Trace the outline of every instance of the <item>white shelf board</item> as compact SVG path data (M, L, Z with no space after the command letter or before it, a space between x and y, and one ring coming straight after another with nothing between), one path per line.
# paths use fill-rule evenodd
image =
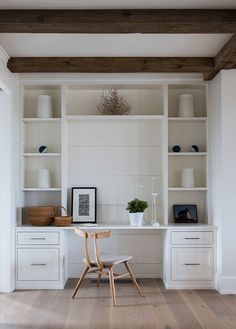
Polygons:
M38 192L48 192L61 191L61 188L22 188L22 191L28 192L32 192L30 191L35 192L33 191Z
M21 120L25 123L60 123L61 119L59 118L24 118Z
M113 121L118 120L162 120L164 119L164 115L68 115L64 117L66 118L65 119L69 121L96 120L109 120Z
M61 153L23 153L23 156L26 157L57 157L61 156Z
M190 123L191 121L194 122L203 122L207 121L207 117L169 117L168 120L169 121L184 122L182 121L187 122L189 121Z
M207 224L200 223L194 224L172 224L156 226L148 225L136 226L132 226L127 223L122 224L118 223L99 223L95 226L89 226L78 224L73 224L69 226L65 227L59 227L52 225L48 226L44 226L43 228L48 230L74 230L76 226L82 229L90 230L94 231L102 229L127 230L166 230L170 229L181 230L185 229L187 230L191 230L194 228L207 230L210 229L217 229L216 226ZM37 231L38 230L42 229L42 227L35 226L29 225L21 225L16 227L17 230L26 230L24 229L32 230L32 229Z
M197 187L191 188L175 187L169 187L168 190L171 191L207 191L207 187Z
M207 154L207 152L168 152L168 155L171 156L206 156Z

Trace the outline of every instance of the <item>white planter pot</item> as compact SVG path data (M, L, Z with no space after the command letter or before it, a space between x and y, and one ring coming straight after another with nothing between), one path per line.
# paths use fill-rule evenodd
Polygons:
M52 98L52 96L48 95L40 95L38 98L37 115L38 118L52 118L53 116Z
M131 226L142 226L143 220L143 212L141 213L129 213L130 223Z
M194 115L194 104L193 95L191 94L181 94L179 98L179 117L193 117Z
M181 186L185 188L190 188L194 187L195 183L194 185L194 175L193 168L184 168L183 170L182 168L181 181Z
M50 172L48 169L39 169L38 174L38 188L49 188L51 187Z

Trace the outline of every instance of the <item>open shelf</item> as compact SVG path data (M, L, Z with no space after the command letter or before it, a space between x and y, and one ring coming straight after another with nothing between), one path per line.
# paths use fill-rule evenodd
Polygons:
M118 94L124 98L131 107L130 115L163 115L163 89L161 85L157 85L121 84L114 84L97 84L84 86L78 85L68 85L66 92L66 111L68 115L92 115L96 116L100 114L97 108L101 100L104 90L108 90L114 88L118 91Z
M189 122L196 121L205 122L207 121L207 117L170 117L169 116L168 121L185 122Z
M161 115L68 115L64 117L66 118L65 119L69 121L90 120L100 121L101 120L109 120L113 121L126 120L163 120L165 116Z
M61 153L23 153L23 156L26 157L60 157L61 155Z
M168 152L168 155L171 156L206 156L207 154L207 152Z
M191 188L175 187L169 187L168 190L171 191L207 191L207 187L195 187Z
M22 191L29 192L50 192L61 191L61 188L35 188L31 187L33 188L22 188Z
M61 121L61 119L59 118L24 118L21 120L25 123L60 123Z

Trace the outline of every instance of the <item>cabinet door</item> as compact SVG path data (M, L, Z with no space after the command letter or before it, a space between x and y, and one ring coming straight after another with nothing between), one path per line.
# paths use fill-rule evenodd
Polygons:
M212 248L172 248L172 280L212 280L213 272L213 257Z
M24 249L19 248L17 251L17 280L21 281L55 281L59 280L59 249L40 249L36 248Z
M213 243L213 232L211 231L175 231L171 233L171 243L175 245L180 245L180 244L184 245L211 244Z
M18 245L41 245L45 244L48 245L59 244L60 242L59 236L59 232L18 232L17 235L17 241Z

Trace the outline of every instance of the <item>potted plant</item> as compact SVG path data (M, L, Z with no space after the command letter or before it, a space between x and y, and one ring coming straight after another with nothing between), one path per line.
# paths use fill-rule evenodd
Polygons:
M148 207L148 203L146 201L140 200L136 198L129 202L128 201L128 205L126 209L127 210L129 211L130 223L131 226L141 226L143 221L143 216L144 210Z

